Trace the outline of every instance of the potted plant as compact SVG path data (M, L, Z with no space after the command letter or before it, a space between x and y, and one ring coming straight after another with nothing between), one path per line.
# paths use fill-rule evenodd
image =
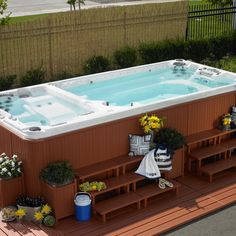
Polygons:
M184 136L174 128L166 128L168 127L159 129L157 133L155 138L155 142L159 145L166 147L168 152L172 157L172 171L168 173L168 178L174 178L185 175L184 174L184 151L183 147L186 142Z
M52 214L52 208L47 204L43 204L45 205L42 205L40 209L36 212L35 211L34 217L35 221L43 224L46 226L51 227L55 225L56 221L55 217Z
M26 215L24 217L25 220L29 221L33 221L34 219L34 214L41 209L42 205L44 204L44 200L41 196L38 197L20 196L16 199L17 208L19 209L23 209L26 213Z
M24 182L22 170L22 163L23 162L18 159L17 155L13 155L12 157L8 157L4 152L0 156L0 208L10 205L16 204L15 203L15 199L20 195L24 194Z
M77 191L77 185L74 172L71 165L68 161L64 161L60 162L50 163L46 168L42 170L40 176L42 180L42 192L45 200L53 207L56 220L69 216L74 214L74 203L73 199Z

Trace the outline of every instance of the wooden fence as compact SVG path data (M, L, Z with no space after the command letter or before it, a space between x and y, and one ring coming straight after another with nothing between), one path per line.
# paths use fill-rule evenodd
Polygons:
M179 2L159 3L127 6L84 10L69 13L51 14L49 16L30 22L15 24L0 27L0 76L14 74L20 76L30 69L43 66L47 73L47 79L51 80L62 72L77 74L81 72L82 67L87 59L95 55L102 55L111 58L114 51L121 48L126 45L133 46L137 46L142 42L149 42L175 38L184 38L186 29L188 5L187 1L177 1Z

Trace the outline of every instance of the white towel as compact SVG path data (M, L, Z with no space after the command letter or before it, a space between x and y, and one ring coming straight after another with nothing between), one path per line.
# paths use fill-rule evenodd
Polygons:
M156 162L154 158L154 153L155 149L154 149L150 151L150 152L145 155L143 159L135 173L139 174L148 178L153 179L161 177L161 175L158 167Z

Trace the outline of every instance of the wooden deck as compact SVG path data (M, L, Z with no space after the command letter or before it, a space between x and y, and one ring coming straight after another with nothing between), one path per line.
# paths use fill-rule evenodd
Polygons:
M7 224L2 222L0 224L0 236L5 235L13 236L16 235L29 235L46 236L44 235L60 236L64 235L69 236L73 236L84 235L88 236L101 235L129 235L156 235L162 233L196 219L204 216L228 205L236 202L236 172L228 171L216 177L212 184L193 176L187 176L177 179L182 185L179 192L178 196L169 193L167 196L161 196L150 201L147 208L142 208L139 210L135 210L135 208L125 208L122 213L113 218L109 219L105 224L94 217L90 222L78 222L72 217L59 221L58 225L53 229L48 228L32 223L11 223Z

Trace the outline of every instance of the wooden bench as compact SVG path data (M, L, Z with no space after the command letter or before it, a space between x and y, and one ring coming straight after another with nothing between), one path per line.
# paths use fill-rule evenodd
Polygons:
M109 199L98 203L93 206L93 211L95 215L98 214L102 216L102 220L105 224L107 217L107 215L110 213L125 207L129 206L133 204L137 204L137 208L140 209L140 207L141 197L134 192L129 192Z
M101 191L97 191L91 192L92 203L94 206L95 202L96 196L101 195L107 192L114 190L118 190L118 193L120 193L120 189L121 187L125 187L126 188L126 192L129 192L130 190L130 185L132 185L132 190L135 191L136 189L136 183L145 179L145 177L134 173L132 172L128 173L127 174L105 180L106 186L107 187L106 189Z
M225 160L221 160L209 165L204 165L206 166L201 167L200 171L202 172L200 173L204 173L209 176L209 182L212 183L212 179L214 174L218 173L231 168L236 167L236 156L233 156Z
M97 175L105 173L109 173L107 172L112 171L114 172L114 176L119 176L120 174L125 174L127 164L128 165L137 163L135 164L137 164L141 161L143 157L141 156L134 157L124 156L120 156L122 157L118 157L101 162L87 166L80 168L76 170L76 176L79 180L79 182L84 182L85 180ZM122 173L118 170L121 168L122 168Z
M148 185L137 189L136 192L141 198L144 202L144 206L145 208L147 207L147 203L148 199L152 198L153 197L157 196L165 192L174 191L177 196L179 189L179 188L181 185L181 184L173 180L171 180L171 184L172 182L174 186L172 188L168 187L164 188L166 189L161 189L159 188L157 183L155 184L150 184Z

